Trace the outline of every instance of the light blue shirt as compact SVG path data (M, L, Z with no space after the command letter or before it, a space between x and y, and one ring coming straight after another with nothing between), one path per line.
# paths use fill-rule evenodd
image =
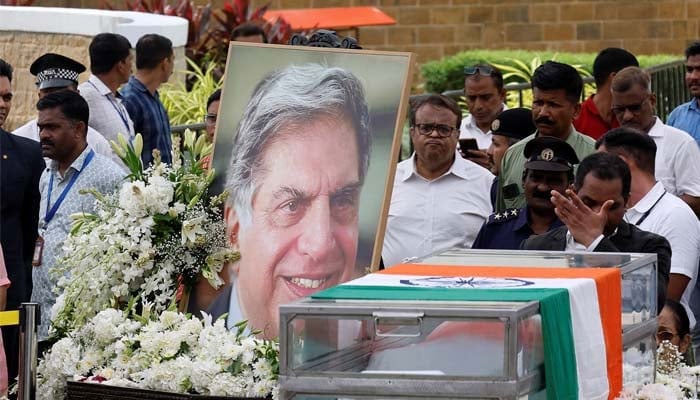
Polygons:
M74 161L61 177L56 161L52 161L43 173L40 179L39 188L41 195L39 219L39 233L44 241L42 260L42 265L32 268L33 290L31 300L41 305L41 323L39 327L39 340L46 339L50 322L51 308L55 302L57 296L53 292L56 283L49 275L49 271L63 254L62 246L70 231L72 224L71 214L78 213L93 213L95 208L95 198L89 194L80 194L81 189L94 189L103 194L108 194L117 189L122 182L126 174L110 159L98 153L94 153L94 158L83 168L84 161L91 149L89 145ZM55 203L75 172L80 174L53 217L48 224L43 222L46 213L50 176L54 176L54 182L51 194L51 207Z
M700 108L698 105L698 100L694 98L694 99L675 108L667 118L667 125L671 126L689 133L700 146Z

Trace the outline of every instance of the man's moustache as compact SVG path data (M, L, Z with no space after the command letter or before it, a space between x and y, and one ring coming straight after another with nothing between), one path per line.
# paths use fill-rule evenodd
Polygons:
M547 118L543 117L535 120L536 125L537 124L554 125L555 123L555 122Z

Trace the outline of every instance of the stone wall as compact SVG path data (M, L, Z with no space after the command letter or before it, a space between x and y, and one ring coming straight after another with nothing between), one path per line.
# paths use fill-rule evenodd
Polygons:
M434 0L272 0L271 5L274 9L318 7L374 5L397 20L396 26L360 28L359 33L360 41L364 47L381 50L415 51L419 63L453 54L459 51L475 48L553 50L558 51L595 52L609 46L623 47L637 54L672 53L681 55L688 42L700 38L700 0L660 0L654 1L634 0Z
M64 55L74 59L84 64L88 70L80 76L80 82L86 81L89 77L89 61L88 48L92 37L77 35L49 33L0 31L0 51L1 57L12 65L15 70L12 83L14 97L11 111L3 128L10 131L36 117L35 105L38 99L34 78L29 72L29 67L36 58L45 53L52 52ZM175 49L176 59L176 70L185 70L184 47L179 47ZM184 76L175 78L184 80Z

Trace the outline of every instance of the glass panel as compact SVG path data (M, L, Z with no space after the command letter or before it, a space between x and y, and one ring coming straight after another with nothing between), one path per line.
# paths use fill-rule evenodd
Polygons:
M536 267L608 267L615 266L622 267L646 255L640 254L598 253L575 253L553 252L527 251L491 250L452 249L439 254L426 257L420 260L410 261L420 264L450 265L487 266Z
M656 348L655 337L651 334L643 338L636 342L625 345L623 349L623 386L632 385L640 385L653 382L656 368L655 362Z
M622 322L623 330L628 327L648 320L656 315L657 302L655 270L652 263L623 274L622 279Z
M397 374L423 376L500 377L505 375L505 364L507 324L499 318L455 318L448 320L444 318L423 317L419 314L401 313L384 313L380 316L359 316L354 319L345 319L307 315L293 319L288 328L291 353L288 360L293 375L350 373L363 374ZM530 346L521 350L524 362L529 366L533 358L532 349L538 346ZM538 324L533 322L527 325L531 331L537 331ZM523 323L523 335L527 334Z
M518 348L517 365L518 377L525 377L531 374L535 374L540 369L544 367L544 354L542 338L541 319L540 315L534 315L518 321Z

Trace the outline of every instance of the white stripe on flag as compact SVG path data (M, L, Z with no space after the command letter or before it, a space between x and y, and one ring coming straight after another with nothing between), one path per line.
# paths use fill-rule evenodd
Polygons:
M558 288L567 289L569 292L579 391L579 400L606 400L609 392L606 351L595 281L589 278L560 279L554 278L516 278L456 277L433 277L413 275L370 274L343 284L357 286L380 286L441 288L446 287L461 289L517 289Z

